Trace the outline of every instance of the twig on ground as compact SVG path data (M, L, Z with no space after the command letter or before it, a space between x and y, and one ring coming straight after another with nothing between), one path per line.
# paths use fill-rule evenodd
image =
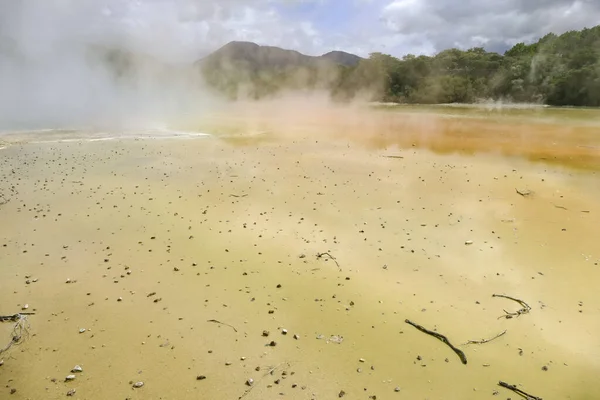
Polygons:
M463 364L467 365L467 359L463 351L457 348L450 343L446 336L445 336L433 331L431 331L407 319L404 321L417 329L423 332L436 338L444 343L450 347L458 356Z
M555 208L563 209L564 210L568 210L566 207L554 204Z
M502 387L512 391L528 400L542 400L542 398L530 394L522 390L517 388L516 385L512 385L502 381L499 381L498 385Z
M8 321L17 322L20 318L20 316L29 315L35 315L35 313L31 312L21 312L23 313L19 313L12 315L4 316L0 316L0 322L4 322Z
M239 195L231 194L228 196L236 198L241 198L246 197L249 195L247 194Z
M278 369L283 365L286 364L289 366L291 364L288 362L282 362L276 366L271 368L256 382L250 386L245 391L245 392L237 399L240 400L249 394L263 379L269 375L271 375Z
M393 155L385 155L382 157L388 158L401 159L405 158L403 156Z
M321 259L323 256L327 256L334 261L340 271L342 270L340 266L335 257L333 257L330 253L326 252L322 252L324 253L317 253L317 259Z
M463 345L478 344L484 344L492 341L506 334L507 330L504 330L504 331L489 339L475 340L470 340L463 344Z
M498 319L503 318L510 319L514 317L518 317L523 314L528 314L531 309L531 307L526 303L522 300L512 297L500 294L493 294L492 297L499 297L508 299L514 301L518 303L523 307L515 312L509 312L505 310L502 311L504 311L506 315L505 315L498 317Z
M7 351L14 345L19 345L28 337L29 333L29 328L28 315L32 315L35 313L21 313L8 316L4 316L0 317L0 322L14 322L15 324L12 330L10 342L3 348L0 349L0 355Z
M232 328L236 333L238 332L236 328L233 326L229 324L219 321L215 319L209 319L207 322L217 323L218 324L227 326Z

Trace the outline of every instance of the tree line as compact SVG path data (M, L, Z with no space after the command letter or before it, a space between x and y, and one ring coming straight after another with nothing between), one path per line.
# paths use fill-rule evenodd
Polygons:
M409 55L399 58L380 53L374 53L354 67L339 67L339 73L331 88L333 97L341 100L351 98L362 92L371 93L371 100L405 103L469 103L488 99L518 102L541 103L559 106L600 106L600 25L593 28L567 32L561 35L548 34L533 44L518 43L502 55L494 52L489 52L480 47L467 50L449 49L432 56L421 56Z

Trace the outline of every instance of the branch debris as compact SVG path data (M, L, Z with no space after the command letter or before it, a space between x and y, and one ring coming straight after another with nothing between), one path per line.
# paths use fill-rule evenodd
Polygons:
M509 390L510 390L526 399L527 400L542 400L542 398L530 394L522 390L517 388L516 385L512 385L502 381L499 381L498 385Z
M232 328L236 333L238 332L236 328L233 326L229 324L219 321L215 319L209 319L207 322L217 323L218 324L227 326Z
M0 349L0 355L7 351L14 345L18 345L22 343L29 335L29 326L28 315L34 315L34 313L19 313L14 315L6 316L0 316L0 322L14 322L15 324L11 333L11 338L9 342L5 347Z
M515 188L517 194L518 194L524 197L530 196L532 193L532 191L528 190L520 190Z
M515 312L509 312L505 310L502 311L504 311L506 315L501 315L503 316L498 317L498 319L503 318L510 319L514 317L518 317L523 314L528 314L531 309L531 307L526 303L522 300L512 297L500 294L493 294L492 297L499 297L508 299L514 301L518 303L523 307Z
M488 343L506 334L507 330L504 330L504 331L489 339L475 340L470 340L463 344L463 345L478 344L483 344Z
M458 356L463 364L467 365L467 359L463 351L457 348L450 343L446 336L445 336L433 331L431 331L407 319L404 321L417 329L421 331L438 339L450 347Z
M333 257L330 253L326 252L322 253L317 253L317 259L321 259L323 256L327 256L334 261L340 271L342 271L341 267L340 266L335 257Z

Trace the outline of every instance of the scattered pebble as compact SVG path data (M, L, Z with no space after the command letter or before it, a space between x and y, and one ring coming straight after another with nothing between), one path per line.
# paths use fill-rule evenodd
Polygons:
M199 375L195 378L198 380L205 380L206 378L207 377L203 375Z
M81 372L83 371L81 366L77 365L70 371L75 373L77 372Z
M140 388L144 386L144 382L138 381L140 382L137 382L132 385L134 389L135 388Z
M80 328L79 331L80 334L85 332L86 330L86 328Z
M248 380L247 378L246 385L248 386L252 386L254 382L254 379L250 378Z
M75 375L71 374L69 376L68 374L65 378L65 381L70 381L75 379L76 377Z
M75 395L76 391L76 389L71 389L65 394L70 397Z

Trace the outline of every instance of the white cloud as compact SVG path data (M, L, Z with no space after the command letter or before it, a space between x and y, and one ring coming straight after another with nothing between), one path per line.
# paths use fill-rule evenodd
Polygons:
M452 0L393 0L383 8L381 16L387 28L396 35L418 35L425 42L438 51L451 47L465 48L483 45L494 50L503 50L516 43L523 41L528 42L536 40L550 32L559 34L569 30L595 26L600 20L600 1L591 0L466 0L459 2Z

